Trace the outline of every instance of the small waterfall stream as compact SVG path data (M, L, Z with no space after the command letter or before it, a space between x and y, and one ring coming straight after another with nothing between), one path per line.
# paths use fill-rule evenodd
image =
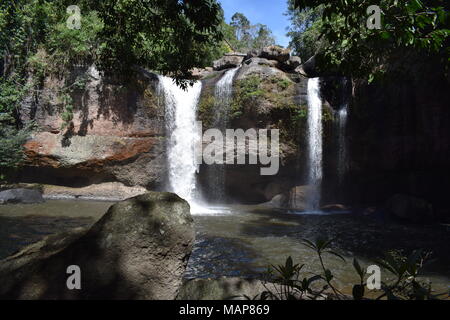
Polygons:
M307 201L307 210L318 210L320 206L321 183L322 177L322 102L320 96L320 78L309 78L307 88L308 96L308 116L307 120L308 140L308 184L311 189Z
M173 192L189 202L191 206L191 213L199 197L197 190L196 174L197 166L195 163L194 144L200 139L196 125L196 110L201 91L201 82L197 81L193 86L189 86L184 90L175 84L172 78L162 76L158 76L159 80L159 91L164 95L165 103L165 114L167 135L168 169L169 191Z
M225 136L225 132L229 114L229 107L232 96L233 80L236 73L239 69L239 67L237 67L226 71L218 82L216 83L214 93L216 103L215 104L215 112L212 127L221 130ZM208 169L209 194L212 201L218 203L224 203L226 199L225 198L225 164L214 164L216 165L209 166Z
M347 149L346 132L348 113L348 99L347 88L348 82L347 78L342 78L341 82L342 92L342 99L341 108L337 111L336 118L337 140L337 167L338 183L338 187L342 186L347 169Z
M348 107L345 103L337 113L337 118L338 140L338 157L337 161L338 163L337 167L338 175L338 182L341 186L346 172L347 160L346 134L346 130Z

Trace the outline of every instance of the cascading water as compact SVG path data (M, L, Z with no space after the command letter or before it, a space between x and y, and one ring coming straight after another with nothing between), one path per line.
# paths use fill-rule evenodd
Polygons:
M307 121L308 139L308 163L309 167L308 174L308 183L311 189L307 201L307 210L317 210L320 205L321 182L322 178L322 102L320 96L320 78L310 78L308 81L308 117Z
M201 90L201 82L195 82L193 86L189 86L184 90L175 84L172 78L162 76L158 76L159 82L159 91L164 95L165 103L165 115L166 127L168 135L167 145L168 159L168 169L169 191L173 192L189 202L191 206L191 212L195 210L196 204L199 197L197 193L196 170L194 147L196 142L200 139L196 125L196 109Z
M219 107L215 109L215 113L216 111L214 124L220 127L220 129L225 128L228 116L228 107L230 103L232 95L232 86L234 77L239 68L237 67L226 71L219 81L216 83L215 90L215 98L218 103Z
M337 113L338 140L338 165L337 163L338 171L338 181L340 186L343 181L344 176L346 172L347 151L346 146L346 131L347 117L348 107L346 102Z
M237 67L226 71L219 81L215 84L215 109L214 120L212 126L213 127L220 130L225 134L228 117L229 107L231 101L233 80L235 75L239 68ZM208 172L209 191L210 197L214 202L223 203L225 199L225 164L216 164L210 166L207 168Z

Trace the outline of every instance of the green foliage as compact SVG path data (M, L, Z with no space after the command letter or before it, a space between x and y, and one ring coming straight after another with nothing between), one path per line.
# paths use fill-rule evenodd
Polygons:
M20 129L17 129L14 118L7 113L0 113L0 181L7 180L7 172L15 169L20 166L24 159L23 146L35 126L33 122Z
M206 93L201 97L198 105L198 109L199 117L202 121L204 126L207 127L211 126L214 119L214 110L216 102L215 96L214 95L210 93Z
M195 66L200 67L208 65L223 52L215 46L222 40L222 31L220 27L223 21L223 12L216 0L184 1L143 0L95 1L81 1L77 3L81 11L81 29L70 29L65 25L70 14L65 11L72 2L63 0L17 0L0 4L0 54L2 58L1 74L6 75L22 71L29 59L34 66L41 56L35 56L39 49L45 51L48 58L45 62L52 62L60 70L67 65L94 62L105 71L129 73L136 64L166 74L170 74L178 80L191 77L189 70ZM40 65L44 62L41 58Z
M292 85L292 81L287 80L289 79L276 77L271 77L270 80L272 83L277 85L278 89L279 89L282 91L286 90L288 88Z
M314 8L306 8L299 10L296 9L294 5L294 0L288 0L288 8L287 15L291 23L287 34L291 39L289 46L293 48L294 54L301 57L302 61L306 61L310 58L325 46L325 39L320 37L320 31L322 24L321 18L323 10L323 6L319 6Z
M256 104L264 95L264 92L261 87L261 78L255 75L252 75L240 80L235 81L235 89L233 102L231 104L231 112L230 117L231 119L236 118L242 115L245 108L250 108Z
M190 70L194 67L203 67L210 63L211 55L207 52L223 39L220 27L223 18L223 14L219 4L215 0L185 1L172 1L154 0L150 1L136 0L120 0L116 1L101 1L93 2L92 9L97 11L104 25L99 37L105 42L99 56L99 62L104 70L120 70L124 72L129 72L131 66L137 65L149 68L163 74L170 74L178 80L191 77Z
M315 252L319 259L321 266L321 273L303 276L304 264L294 264L292 257L287 258L284 265L271 265L266 273L267 281L264 286L266 290L254 298L278 300L319 299L351 299L348 295L342 293L334 285L334 276L331 270L326 267L324 260L324 254L336 256L345 263L345 259L330 247L333 240L319 239L314 242L303 238L303 244ZM434 294L430 284L422 282L419 278L421 269L430 254L424 254L422 250L416 250L406 257L398 252L388 253L385 258L376 263L396 276L393 283L382 282L381 295L375 297L376 301L385 298L391 300L421 300L438 299L445 296L449 297L449 293L439 294ZM366 273L366 269L362 267L357 259L353 259L353 266L360 280L352 289L352 298L356 300L367 299L374 299L366 296L365 288L366 284L364 277Z
M103 30L104 25L102 21L95 10L82 15L82 25L81 29L68 29L65 20L54 25L49 31L48 38L44 44L45 49L50 53L50 57L54 66L60 69L69 67L74 64L89 64L97 60L98 56L105 45L99 37L99 33ZM70 16L68 13L66 19Z
M17 84L17 77L11 77L7 79L0 79L0 113L5 113L11 116L16 113L20 102L23 97L25 92L25 88Z
M295 108L292 118L293 122L296 123L302 121L304 121L307 117L308 113L308 109L306 105L302 105Z
M374 80L382 75L386 66L393 67L397 65L398 71L406 71L404 65L399 65L398 61L410 62L409 58L418 54L425 55L438 55L442 60L443 64L448 68L449 57L448 38L450 31L448 27L448 2L444 0L432 0L428 1L412 0L407 1L389 0L352 0L344 1L322 0L294 0L294 7L300 10L307 10L311 8L323 10L321 21L317 27L325 41L317 60L322 69L337 67L346 74L364 77L370 75L369 80ZM367 9L371 5L377 5L381 8L382 22L381 29L368 29L366 23L368 18Z
M271 30L264 24L259 24L252 25L251 23L245 15L241 13L235 13L232 17L228 30L225 34L225 38L230 44L235 51L245 52L254 49L261 49L264 47L275 44L275 40Z

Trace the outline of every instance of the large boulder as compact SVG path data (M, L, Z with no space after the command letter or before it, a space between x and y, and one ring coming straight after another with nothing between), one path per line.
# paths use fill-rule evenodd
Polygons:
M167 193L151 192L114 204L101 219L88 230L77 230L64 234L51 236L22 250L0 262L0 299L174 299L177 295L194 241L195 233L188 203L174 194ZM68 278L68 266L79 266L81 274L81 289L69 290L67 286Z
M264 205L274 208L285 209L289 209L301 211L305 211L307 207L307 200L310 196L312 189L310 186L305 185L301 186L296 186L291 188L287 191L276 195L268 202Z
M320 73L317 69L316 62L316 56L313 56L310 58L305 62L301 65L296 68L295 71L309 78L317 77L321 74Z
M44 185L43 188L44 197L47 199L75 199L98 200L119 201L148 192L144 187L136 186L125 186L124 184L117 182L104 182L106 183L94 184L84 187L75 188L71 187L52 185Z
M236 80L240 80L244 79L249 76L255 75L263 79L274 77L286 78L285 73L277 68L278 62L274 60L269 60L265 58L254 57L245 61L242 66L237 73Z
M0 193L0 204L15 203L26 203L28 204L45 202L40 191L36 189L31 189L19 188L17 189L13 189L2 191Z
M236 67L240 65L244 59L245 55L239 54L228 54L213 62L213 69L217 71L225 69L232 68Z
M290 56L288 60L282 63L279 63L279 68L287 72L291 72L298 68L301 64L301 58L297 56Z
M281 63L288 61L290 57L290 49L288 49L273 45L273 46L264 47L259 54L260 57L272 60L276 60L279 62L283 62Z
M389 214L394 217L402 220L416 223L423 222L429 222L433 221L433 210L432 205L425 200L415 197L403 194L397 194L388 199L386 203L386 209Z

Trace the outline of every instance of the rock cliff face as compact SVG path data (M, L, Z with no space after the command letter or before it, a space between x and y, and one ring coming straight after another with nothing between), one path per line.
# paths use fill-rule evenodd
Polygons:
M323 122L323 171L322 198L324 203L367 204L381 204L395 194L405 194L431 202L438 215L446 215L445 193L449 189L450 173L448 163L450 156L449 128L450 112L445 103L449 101L448 80L431 62L429 70L420 72L414 79L404 79L387 84L369 85L365 82L348 80L348 87L342 86L342 77L328 75L322 78ZM22 181L47 183L76 187L105 182L120 182L129 186L141 186L153 189L163 188L167 172L166 163L164 108L157 91L157 77L142 71L130 80L103 77L92 67L86 70L74 70L73 77L86 72L88 79L83 89L73 90L72 96L74 108L72 123L62 129L63 103L57 93L63 85L61 79L49 78L45 80L42 92L35 97L25 98L21 112L24 121L34 119L41 128L26 144L27 165L17 178ZM229 68L240 67L233 79L232 97L226 110L227 128L256 129L280 129L280 170L275 176L261 176L259 165L227 165L225 169L225 191L231 201L254 203L270 201L277 194L289 195L295 188L306 184L306 168L307 76L315 76L313 59L300 66L301 60L276 47L244 54L232 53L216 61L213 68L195 69L195 74L202 82L202 91L198 107L198 119L203 122L203 131L214 126L218 103L215 94L215 85ZM348 152L347 174L340 185L337 180L337 149L336 112L343 105L345 96L350 97L346 137ZM208 199L210 166L202 165L198 177L202 189Z
M260 51L249 52L245 58L238 56L242 62L227 67L240 67L233 78L233 87L232 98L226 111L227 128L254 129L279 129L280 139L280 168L278 174L271 176L260 175L260 165L228 165L224 166L225 176L225 192L231 201L235 200L244 203L255 203L269 201L277 194L289 191L293 186L305 183L306 173L305 174L306 148L305 141L307 113L307 78L294 71L300 62L299 57L291 57L288 51L275 48L267 48ZM198 118L202 121L204 130L214 127L214 120L217 115L217 108L221 107L215 95L215 86L227 69L220 72L216 71L206 75L203 81L203 89L199 104ZM201 165L199 177L204 194L208 199L208 193L212 186L209 180L211 166ZM324 113L328 115L325 122L331 120L332 107L324 99ZM252 151L239 150L247 155Z
M35 103L30 103L29 99L25 101L21 114L24 121L34 119L40 128L25 145L27 158L26 165L19 178L20 180L75 186L81 186L104 181L119 181L129 185L137 185L154 188L160 185L164 179L165 172L164 143L164 106L158 102L155 79L149 74L141 74L131 79L124 80L102 77L92 65L88 70L73 70L72 78L84 73L88 78L84 88L73 90L71 97L74 105L73 118L69 124L64 123L61 116L64 106L58 93L63 85L62 79L49 78L45 80L41 94L37 96Z
M361 203L379 203L385 201L394 194L401 193L421 198L432 203L436 215L450 217L446 195L450 187L450 128L448 124L450 120L450 110L447 105L450 100L449 79L443 75L442 67L429 61L426 70L417 71L414 76L407 79L396 79L392 74L390 83L368 85L357 80L353 84L353 99L349 116L349 127L350 169L347 199Z

